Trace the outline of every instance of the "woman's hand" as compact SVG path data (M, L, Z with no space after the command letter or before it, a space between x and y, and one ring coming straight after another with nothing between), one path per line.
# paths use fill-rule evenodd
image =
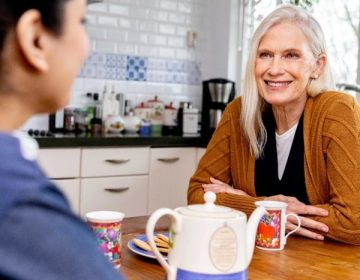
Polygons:
M236 189L221 181L210 177L210 183L208 184L203 184L202 186L205 192L210 191L214 192L215 193L226 193L231 194L244 195L248 196L249 195L245 192L238 189Z
M286 202L288 204L287 211L289 213L298 214L301 222L301 228L295 233L309 238L320 240L324 240L324 235L321 233L326 233L329 229L327 225L323 223L314 220L308 217L303 217L299 215L319 216L327 216L328 212L327 210L309 205L304 204L294 197L292 197L281 195L276 195L265 198L264 200L270 200ZM293 217L290 216L287 222L286 227L287 231L291 231L297 227L297 220Z

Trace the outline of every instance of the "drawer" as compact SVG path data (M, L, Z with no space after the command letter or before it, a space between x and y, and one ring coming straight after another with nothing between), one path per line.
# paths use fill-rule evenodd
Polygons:
M56 179L59 178L75 178L79 177L80 173L80 149L76 148L72 149L68 148L66 149L40 149L39 152L38 161L40 165L50 178Z
M138 176L129 176L115 177L81 179L81 191L80 212L83 217L86 213L92 211L104 210L111 211L119 211L125 213L126 217L141 216L147 215L148 187L148 175L142 175Z
M131 175L148 174L149 170L149 160L150 148L118 148L84 149L82 151L82 156L81 177L87 177L115 176L120 175Z

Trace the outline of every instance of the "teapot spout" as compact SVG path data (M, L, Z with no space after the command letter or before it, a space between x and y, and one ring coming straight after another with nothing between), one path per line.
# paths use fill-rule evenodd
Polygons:
M253 255L255 244L255 240L258 226L259 222L263 215L267 213L264 207L257 207L253 212L249 218L246 229L247 246L246 255L246 267L248 267L251 261Z

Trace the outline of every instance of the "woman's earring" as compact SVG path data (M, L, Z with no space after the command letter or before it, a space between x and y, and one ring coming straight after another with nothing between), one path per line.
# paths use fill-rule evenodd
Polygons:
M313 77L313 79L318 79L319 75L318 74L314 74Z

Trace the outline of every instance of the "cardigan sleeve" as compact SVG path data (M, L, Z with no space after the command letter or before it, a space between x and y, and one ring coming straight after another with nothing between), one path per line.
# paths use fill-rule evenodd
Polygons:
M330 229L326 237L347 243L360 245L360 109L355 99L346 96L345 98L337 99L330 105L323 123L322 132L323 165L325 170L322 170L324 174L323 179L327 188L326 192L327 198L323 202L315 206L326 208L329 212L328 217L315 217L315 219L328 225ZM324 187L324 183L318 187Z
M204 203L203 197L204 191L201 184L210 183L210 177L220 180L235 188L240 189L250 194L248 188L253 189L253 186L248 186L247 182L248 173L247 175L248 158L244 157L242 152L246 147L240 143L242 139L238 138L240 133L238 124L239 120L240 104L240 98L229 104L224 112L223 116L207 147L206 151L200 161L196 171L190 180L188 191L188 204L193 204ZM218 193L216 202L217 204L233 208L244 212L249 215L255 208L254 202L264 198L257 198L255 195L247 196L223 193Z

